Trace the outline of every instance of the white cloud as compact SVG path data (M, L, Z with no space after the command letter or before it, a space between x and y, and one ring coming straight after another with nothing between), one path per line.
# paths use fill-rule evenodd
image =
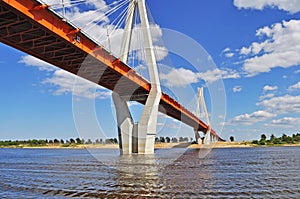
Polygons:
M229 52L230 50L230 48L229 47L225 48L222 52L223 53Z
M58 68L41 60L30 55L24 55L26 56L22 56L20 60L17 62L20 63L25 64L27 66L32 66L36 67L41 71L54 71L58 69Z
M300 72L300 70L296 70L295 72L294 70L294 74L299 74Z
M280 119L274 120L273 119L271 123L266 125L267 126L272 126L289 127L294 128L296 124L297 125L300 125L300 118L289 117L285 117Z
M141 65L139 65L135 67L135 72L136 70L139 74L140 73L145 70L147 70L147 67L143 65L139 64Z
M135 101L127 101L128 108L129 107L131 107L140 106L141 104Z
M212 83L220 79L236 79L240 78L240 76L238 72L230 69L219 69L217 68L213 70L209 70L203 73L200 73L198 74L200 78L208 83Z
M269 112L263 110L259 110L259 111L254 112L250 114L245 114L237 116L232 119L231 124L238 125L252 125L258 122L264 121L268 119L272 118L276 116L276 114L273 114Z
M24 64L27 66L37 67L39 70L44 71L51 72L49 77L41 82L45 84L50 84L55 87L51 91L55 95L61 95L69 93L78 96L90 98L97 98L102 99L110 97L111 92L95 84L83 79L76 76L70 73L56 67L30 55L21 56L21 60L18 62Z
M274 97L270 99L267 99L261 102L257 103L257 105L265 107L266 111L273 112L279 114L296 113L300 113L300 95L298 96L285 95L285 96Z
M242 86L234 86L233 88L233 92L236 93L237 92L241 92L242 90Z
M164 60L168 55L168 50L165 48L167 47L155 45L154 47L156 60L159 61Z
M224 55L228 58L230 58L234 56L234 53L227 53Z
M172 86L177 87L184 87L190 84L197 83L201 80L203 80L210 84L218 80L223 79L235 79L240 78L240 75L235 71L228 69L222 69L222 70L217 68L213 70L209 70L205 72L200 73L194 72L188 69L183 68L180 68L176 69L172 69L169 72L160 74L160 78L161 80L166 82L166 85L172 87Z
M272 69L278 67L286 68L299 65L300 63L300 57L298 56L300 53L300 20L291 20L289 21L284 21L280 23L276 23L269 27L268 26L258 29L256 34L260 39L264 39L260 42L254 42L248 47L242 47L240 51L240 55L247 55L247 57L244 61L243 68L249 76L253 76L264 72L268 72Z
M226 48L222 51L222 55L223 54L228 58L230 58L234 56L235 55L232 51L231 53L231 49L227 47L228 48Z
M43 81L44 84L50 84L55 87L55 90L53 91L54 95L57 95L72 94L76 96L84 97L92 99L96 98L101 99L105 99L110 97L112 92L102 87L70 73L60 69L54 72L53 77L48 78Z
M274 91L278 89L278 86L273 86L267 85L265 86L264 86L263 90L264 92L269 91Z
M271 93L264 95L259 97L259 100L269 99L275 96L275 94Z
M182 68L178 68L180 69L173 69L168 73L166 74L162 73L160 74L160 78L162 81L166 81L166 86L173 87L184 87L193 83L195 83L199 82L199 77L198 73L196 73L190 70Z
M295 13L300 11L300 1L298 0L234 0L234 4L237 8L242 9L255 9L262 10L267 7L275 8L273 7L275 7L281 10L283 10L291 13Z
M247 55L251 53L251 47L247 48L246 47L242 47L241 51L240 49L240 54L245 55Z
M288 90L291 90L300 89L300 82L297 83L288 87Z

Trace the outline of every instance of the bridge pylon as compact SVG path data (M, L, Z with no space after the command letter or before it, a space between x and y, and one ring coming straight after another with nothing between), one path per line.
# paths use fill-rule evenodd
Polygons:
M211 134L211 129L209 116L206 105L204 97L204 91L203 87L199 88L198 89L197 104L196 111L196 115L199 119L201 113L199 112L202 112L205 116L206 121L208 125L208 127L207 132L204 132L205 135L203 141L201 139L197 129L194 129L195 137L196 141L199 143L201 143L207 145L218 141L218 137L214 136L216 135Z
M117 118L120 150L121 154L129 154L133 153L146 154L154 154L154 144L155 138L159 104L162 94L156 60L153 45L145 0L131 0L128 7L134 9L128 9L121 48L121 61L128 64L128 59L133 30L135 12L140 12L139 13L144 40L144 44L145 56L150 78L151 85L151 89L147 98L142 114L138 123L134 123L127 103L128 99L125 98L116 93L113 93L113 100L115 105Z

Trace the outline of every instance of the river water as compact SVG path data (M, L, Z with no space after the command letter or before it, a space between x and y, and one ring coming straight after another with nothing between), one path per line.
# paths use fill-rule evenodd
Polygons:
M0 149L0 198L125 198L281 198L300 198L300 147L269 147L267 148L214 149L204 158L199 158L199 149L187 149L183 155L173 156L170 151L158 150L154 156L141 155L125 156L118 156L118 149L97 149L93 150L79 149ZM172 155L167 156L168 152Z

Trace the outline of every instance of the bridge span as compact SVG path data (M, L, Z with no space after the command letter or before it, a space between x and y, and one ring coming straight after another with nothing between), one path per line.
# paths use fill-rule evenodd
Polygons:
M109 89L130 101L136 101L145 105L149 94L151 90L151 83L147 80L138 74L129 66L118 58L113 55L83 32L72 24L66 21L59 15L48 8L48 5L44 4L37 0L0 0L0 41L5 44L19 50L34 56L55 66ZM200 131L205 133L209 131L212 136L217 140L222 140L218 134L191 112L185 108L166 93L162 93L159 104L159 111L186 124L191 127L196 131ZM81 68L84 63L84 69Z

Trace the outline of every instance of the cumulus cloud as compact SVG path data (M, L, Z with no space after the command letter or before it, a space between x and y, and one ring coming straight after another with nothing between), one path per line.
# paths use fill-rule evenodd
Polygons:
M251 47L246 48L248 47L242 47L241 51L240 49L240 54L243 55L247 55L251 53Z
M184 68L181 68L177 69L173 69L169 72L165 74L163 73L160 74L160 78L162 81L166 81L166 85L170 87L184 87L193 83L195 83L199 82L199 77L198 73L196 73L190 70Z
M237 116L232 119L230 123L234 125L252 125L259 122L268 120L273 118L277 116L291 114L299 114L300 112L300 95L298 96L284 95L286 96L278 96L274 97L274 94L271 93L260 97L261 101L256 104L257 106L261 106L263 108L259 111L258 111L248 114L248 113ZM265 125L267 126L273 125L282 125L283 123L294 122L293 117L284 117L286 118L275 120L274 120L270 123Z
M264 86L263 90L264 92L269 91L274 91L278 89L278 86L273 86L267 85L265 86Z
M250 114L245 114L234 117L231 121L231 124L236 125L252 125L258 122L261 122L274 117L277 115L263 110L259 110L259 111L254 112Z
M286 127L290 127L292 128L296 126L294 125L300 125L300 118L290 117L286 117L279 119L275 120L271 120L273 121L269 124L266 125L269 126L273 126Z
M55 88L53 92L55 96L56 95L72 94L76 96L85 97L91 99L97 98L100 99L105 99L110 97L112 92L102 87L70 73L60 69L55 71L52 77L48 78L43 81L44 84L49 84L53 86Z
M236 93L237 92L241 92L242 90L242 86L234 86L233 88L233 92Z
M293 90L300 89L300 82L297 83L288 87L288 90Z
M223 54L228 58L230 58L234 56L235 55L231 50L231 49L227 47L228 48L226 48L222 51L222 55Z
M234 53L230 52L231 53L227 53L224 55L228 58L230 58L234 56Z
M229 52L231 49L228 47L227 47L221 52L224 53Z
M257 103L257 105L262 106L264 106L266 111L273 112L279 114L298 113L300 113L300 95L296 96L286 95L284 96L274 97L270 99L266 99L262 101Z
M57 67L54 66L41 60L30 55L24 55L26 56L22 56L20 60L17 62L20 63L25 64L27 66L31 66L36 67L41 71L52 71L57 70Z
M300 1L298 0L234 0L234 4L237 8L242 9L253 9L262 10L267 7L276 8L286 11L290 13L296 13L300 11Z
M275 96L275 94L271 93L264 95L259 97L259 100L269 99Z
M235 79L240 78L240 76L236 71L228 69L218 69L218 68L204 72L194 72L188 69L183 68L180 68L176 69L171 69L169 72L160 74L160 80L165 81L167 86L174 87L184 87L190 84L197 83L202 80L210 84L218 80L223 79Z
M83 79L76 76L68 72L62 70L39 59L29 55L25 55L20 58L19 63L25 64L27 66L37 67L41 71L45 71L50 72L50 76L41 83L53 85L53 89L50 90L55 95L72 94L78 96L90 98L95 98L102 99L110 97L111 92L95 84Z
M217 68L213 70L209 70L205 72L201 73L198 74L200 78L210 84L220 79L236 79L240 78L240 76L238 72L234 70L228 69L219 69Z
M299 65L300 63L300 57L298 56L300 52L300 20L291 20L289 21L285 21L261 28L256 31L256 36L263 40L258 42L253 42L250 46L246 47L242 47L240 50L240 54L246 56L246 59L244 60L243 67L244 71L250 76L256 75L260 73L267 72L271 71L274 68L279 67L286 68Z

